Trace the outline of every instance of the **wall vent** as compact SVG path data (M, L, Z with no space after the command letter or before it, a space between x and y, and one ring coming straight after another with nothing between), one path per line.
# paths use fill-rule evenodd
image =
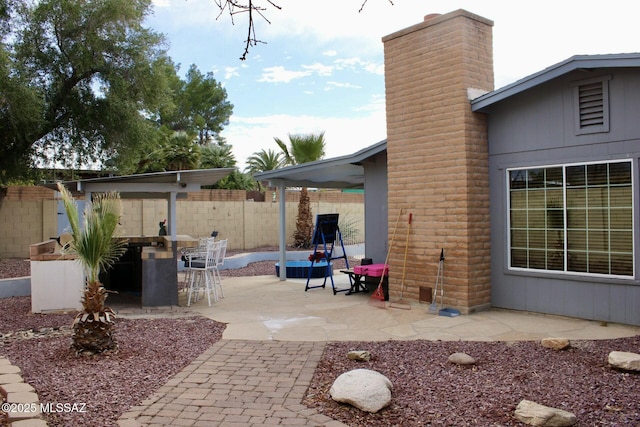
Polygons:
M597 78L573 83L575 103L575 120L576 134L585 134L607 132L609 131L608 82L612 76L604 76Z

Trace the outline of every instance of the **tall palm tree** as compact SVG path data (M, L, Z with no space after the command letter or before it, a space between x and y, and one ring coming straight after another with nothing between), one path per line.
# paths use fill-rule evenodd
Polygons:
M281 149L286 163L292 165L310 162L322 159L325 154L325 148L324 131L317 134L289 134L290 148L284 142L275 136L274 140ZM298 206L298 214L296 222L296 230L294 234L294 246L302 248L310 248L312 244L313 224L313 216L310 205L307 189L303 188L300 194L300 198Z
M99 279L99 272L110 268L126 250L124 240L114 238L122 213L122 207L119 194L115 192L96 195L91 203L86 204L81 223L75 201L70 192L59 182L58 187L61 194L71 229L71 240L63 247L63 252L76 255L86 274L86 281L81 300L83 309L75 318L73 326L73 347L78 353L86 351L96 353L117 348L117 343L113 334L115 326L115 313L104 304L108 294Z
M274 137L275 141L282 151L286 164L292 165L310 162L324 158L326 144L324 138L324 131L317 134L288 134L290 146L288 147L281 139Z

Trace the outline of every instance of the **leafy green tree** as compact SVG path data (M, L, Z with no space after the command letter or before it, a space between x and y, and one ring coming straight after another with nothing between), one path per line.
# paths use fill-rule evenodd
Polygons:
M233 105L227 101L227 93L223 86L215 80L212 72L203 75L193 63L186 74L186 80L172 79L169 83L175 95L174 108L160 111L160 124L176 131L186 131L197 135L197 140L200 145L205 145L213 141L221 142L220 133L228 123L233 110Z
M292 165L305 163L322 159L325 154L325 147L324 132L317 134L289 134L289 147L281 140L276 137L275 141L282 151L286 163ZM296 230L294 233L294 246L302 248L311 248L313 229L313 216L310 205L307 189L303 187L300 194L296 224Z
M166 52L161 48L162 36L142 26L145 17L151 12L151 0L43 0L35 2L15 2L15 9L9 9L9 29L2 34L2 53L0 57L0 169L5 176L14 175L35 164L38 157L45 165L60 162L65 165L77 165L110 160L117 166L118 160L134 158L157 131L157 125L148 119L150 112L158 110L167 93L163 88L167 80L160 74L156 62L166 61Z
M71 229L71 240L63 248L64 252L76 255L86 274L86 282L81 300L83 309L76 317L73 324L73 348L78 352L100 353L118 347L113 333L115 326L114 320L115 314L111 309L105 306L105 301L108 295L99 278L100 272L109 268L125 253L125 240L114 238L122 215L122 207L119 195L114 192L95 195L91 203L86 204L82 220L79 217L76 204L71 194L60 182L58 188L61 194Z

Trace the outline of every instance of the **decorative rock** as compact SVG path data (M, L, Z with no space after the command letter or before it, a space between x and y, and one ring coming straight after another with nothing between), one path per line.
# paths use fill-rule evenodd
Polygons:
M560 409L544 406L528 400L522 400L517 406L514 415L515 418L526 424L534 426L557 427L572 426L577 423L577 419L574 414Z
M640 371L640 354L633 353L629 352L613 351L608 354L608 363L613 367L617 369L632 371Z
M570 343L569 339L565 338L546 338L541 340L541 345L546 348L557 350L562 350L566 349L570 347Z
M473 365L477 362L476 361L473 357L465 353L459 352L457 352L452 354L448 357L448 361L451 363L459 365Z
M349 351L347 354L347 358L358 361L369 361L371 358L371 353L367 351L363 351L353 350L354 351Z
M330 389L330 394L333 400L340 402L349 404L363 411L374 413L389 405L391 401L391 396L392 384L390 380L380 373L371 370L363 369L356 369L342 374L336 379Z

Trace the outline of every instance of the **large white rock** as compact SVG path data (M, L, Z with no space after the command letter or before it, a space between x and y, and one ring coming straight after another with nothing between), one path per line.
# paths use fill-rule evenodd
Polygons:
M330 389L330 394L333 400L340 402L349 404L357 408L367 412L375 413L382 409L390 404L391 400L392 383L388 378L378 372L366 369L356 369L341 374L334 382Z
M517 406L514 415L515 418L526 424L534 426L559 427L572 426L576 424L577 420L576 416L572 413L560 409L549 407L527 400L522 400Z
M613 367L618 369L634 371L640 371L640 354L629 352L613 351L609 353L608 359L608 363Z
M457 352L452 354L448 357L448 361L451 363L459 365L472 365L476 363L476 359L471 356L465 353L459 352Z

